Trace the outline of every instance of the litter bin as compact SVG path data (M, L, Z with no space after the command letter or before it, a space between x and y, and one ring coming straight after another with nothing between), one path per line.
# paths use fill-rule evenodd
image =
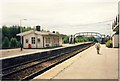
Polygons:
M31 44L28 44L28 48L31 48Z

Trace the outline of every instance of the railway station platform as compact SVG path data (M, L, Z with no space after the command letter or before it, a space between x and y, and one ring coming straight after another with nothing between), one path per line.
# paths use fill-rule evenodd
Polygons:
M3 59L15 57L25 55L33 54L34 53L48 51L58 49L67 47L72 46L79 45L80 44L84 44L82 43L77 43L75 44L64 44L60 47L51 48L37 49L23 49L21 52L20 48L12 49L6 49L0 50L0 59ZM84 42L87 43L89 42Z
M43 80L44 79L52 81L52 80L54 81L56 79L106 79L103 81L114 81L114 79L118 79L118 48L108 48L104 45L101 45L100 55L99 53L98 55L94 46L93 46L87 49L73 57L58 65L57 65L51 69L36 77L31 81L37 80L41 80L39 79ZM107 79L111 79L112 80L107 80ZM91 80L89 81L93 81L95 80ZM98 80L101 81L103 80Z

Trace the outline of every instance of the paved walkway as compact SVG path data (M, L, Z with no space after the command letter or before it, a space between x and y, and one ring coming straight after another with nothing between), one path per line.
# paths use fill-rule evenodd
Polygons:
M108 48L103 45L101 45L101 48L100 55L96 53L95 47L93 46L77 55L62 63L53 68L39 76L38 76L33 79L118 79L118 48Z

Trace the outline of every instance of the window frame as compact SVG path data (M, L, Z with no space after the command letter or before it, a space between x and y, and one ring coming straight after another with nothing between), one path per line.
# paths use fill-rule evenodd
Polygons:
M25 39L25 42L28 43L28 39Z
M47 37L46 39L46 43L50 43L50 37Z
M39 37L37 40L37 42L39 42L40 44L41 41Z
M31 43L34 44L35 44L35 37L31 37Z

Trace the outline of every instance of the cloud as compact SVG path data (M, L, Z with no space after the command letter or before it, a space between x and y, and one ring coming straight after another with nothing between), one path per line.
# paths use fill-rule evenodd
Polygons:
M39 24L44 28L48 30L56 30L62 32L62 33L71 34L78 31L85 30L91 30L96 28L94 27L89 29L84 27L81 27L80 25L93 23L100 22L108 20L114 19L118 12L117 11L118 6L117 5L117 0L3 0L2 3L2 24L9 25L19 24L19 20L25 18L29 20L23 22L23 25L33 26ZM99 28L98 27L98 32L101 31L103 31L103 29ZM76 30L75 28L76 25ZM80 26L77 26L78 25ZM70 31L67 31L68 30Z

